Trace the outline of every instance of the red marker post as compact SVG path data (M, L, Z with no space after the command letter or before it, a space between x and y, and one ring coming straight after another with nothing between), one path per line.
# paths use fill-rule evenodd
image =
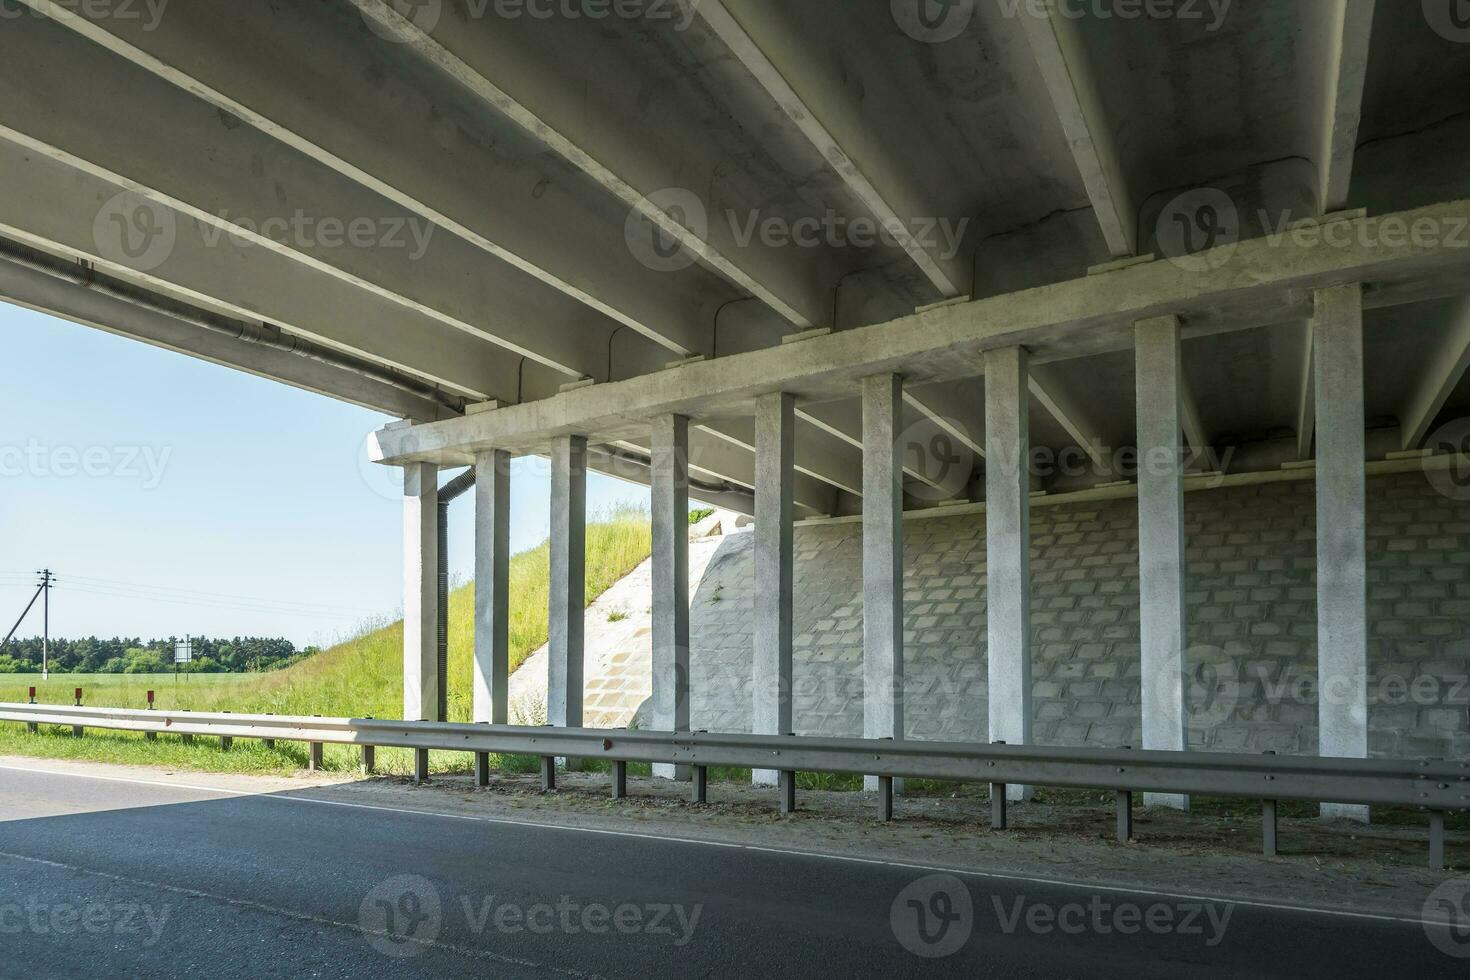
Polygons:
M154 710L155 694L153 690L146 691L147 710ZM144 733L145 740L152 741L156 741L156 732L149 731Z
M28 690L29 703L33 705L36 704L36 687L30 686ZM34 734L38 733L38 725L33 722L27 722L26 729L28 734Z
M75 705L82 708L83 690L81 687L74 688ZM83 726L77 725L73 727L73 736L79 738L83 736Z

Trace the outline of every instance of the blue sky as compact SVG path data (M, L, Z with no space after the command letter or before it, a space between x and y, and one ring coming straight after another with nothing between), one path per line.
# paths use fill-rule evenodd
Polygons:
M370 619L396 616L401 609L401 504L394 494L399 472L366 462L364 438L389 417L0 302L0 329L7 354L0 398L0 629L7 632L34 590L35 570L49 566L58 577L50 618L54 636L284 635L299 644L328 643ZM519 459L512 471L513 550L531 548L547 536L549 480L545 460ZM451 507L450 573L467 580L472 575L472 494ZM595 474L589 480L589 510L595 513L625 501L647 506L648 490ZM33 612L19 635L39 635L40 616Z

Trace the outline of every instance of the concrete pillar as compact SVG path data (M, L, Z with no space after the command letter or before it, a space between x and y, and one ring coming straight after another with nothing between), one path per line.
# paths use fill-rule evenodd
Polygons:
M865 378L862 384L863 424L863 554L864 738L904 739L903 546L903 448L897 443L902 423L902 378L890 374ZM879 776L866 776L864 786L869 791L881 791L885 786ZM887 786L901 792L901 780Z
M1364 384L1362 302L1360 283L1318 290L1313 330L1317 435L1316 495L1319 697L1319 752L1320 756L1367 758L1367 669ZM1323 803L1322 816L1368 821L1367 806Z
M690 727L690 673L688 540L689 536L688 417L673 415L659 419L653 426L651 445L652 573L652 664L653 728L662 731L688 732ZM689 767L661 763L653 766L655 777L688 780Z
M793 582L794 396L781 392L758 397L756 418L754 599L753 622L753 700L752 731L756 734L792 734L792 616ZM752 780L759 785L778 785L778 771L757 769Z
M437 591L438 561L437 557L438 477L437 467L431 464L409 464L404 469L404 720L433 720L438 704L437 677Z
M1023 348L1016 347L987 351L985 355L987 580L989 740L1022 745L1032 743L1030 592L1030 511L1028 354ZM1029 799L1030 786L1008 784L1009 800Z
M1184 698L1185 594L1183 447L1182 442L1182 355L1179 319L1172 315L1140 322L1135 326L1139 533L1142 742L1144 749L1182 751L1187 748L1187 718ZM1188 809L1187 795L1146 793L1145 805Z
M586 439L580 436L558 437L552 448L551 512L550 519L550 574L548 723L556 727L581 727L583 723L584 667L586 459Z
M473 721L501 725L508 724L508 655L510 467L511 459L509 452L496 450L478 456L475 463L475 596Z

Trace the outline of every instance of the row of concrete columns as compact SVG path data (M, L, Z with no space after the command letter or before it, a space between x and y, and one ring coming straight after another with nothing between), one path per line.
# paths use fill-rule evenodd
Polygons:
M1314 347L1317 441L1319 680L1324 692L1319 711L1322 756L1366 756L1366 574L1361 286L1345 284L1317 293ZM1187 657L1181 327L1178 317L1164 316L1136 324L1142 747L1175 751L1187 748ZM1013 744L1032 742L1031 686L1029 364L1026 350L1016 347L985 352L986 490L989 738ZM863 379L863 609L864 737L904 738L902 378L886 374ZM756 407L755 528L751 728L758 734L792 734L794 395L778 392L759 397ZM670 415L653 424L651 465L653 540L653 721L658 730L688 731L690 686L687 517L689 485L688 418ZM586 439L565 435L552 448L548 723L582 725ZM510 455L494 450L477 459L474 719L506 724ZM433 659L436 469L415 464L405 470L405 718L431 718L437 694ZM1153 805L1187 806L1182 796L1153 795ZM759 770L756 782L775 783L779 773ZM1362 816L1361 808L1336 808L1340 815ZM1027 788L1013 785L1007 795L1021 799ZM660 775L683 776L668 765Z

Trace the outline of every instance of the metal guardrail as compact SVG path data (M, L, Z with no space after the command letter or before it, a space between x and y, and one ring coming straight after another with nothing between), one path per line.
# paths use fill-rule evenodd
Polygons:
M743 767L779 772L782 812L794 810L796 772L844 773L879 777L882 817L892 819L892 779L915 778L991 784L992 826L1006 827L1005 785L1112 790L1118 793L1118 837L1126 841L1132 837L1132 794L1139 792L1204 795L1262 800L1266 854L1276 854L1276 803L1281 800L1414 807L1430 811L1430 867L1444 868L1444 812L1470 809L1470 761L1362 759L1008 745L712 733L511 726L432 722L142 710L0 702L0 721L72 727L77 734L87 727L189 737L252 738L309 743L312 766L320 764L321 744L362 745L365 766L371 770L375 746L416 749L420 779L426 776L428 750L473 752L479 784L487 784L489 754L541 757L543 786L554 788L556 758L605 759L613 763L613 795L624 796L628 761L691 767L695 801L705 802L707 767Z

